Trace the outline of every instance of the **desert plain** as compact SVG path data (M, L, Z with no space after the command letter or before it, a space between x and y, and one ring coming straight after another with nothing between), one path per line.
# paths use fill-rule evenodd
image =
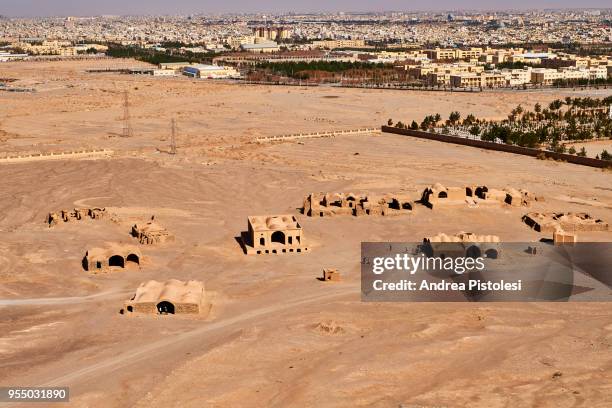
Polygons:
M612 172L606 170L389 134L372 133L258 144L257 137L381 126L389 119L409 122L437 112L444 118L453 110L487 119L502 119L518 104L529 107L567 96L608 96L610 90L463 93L264 86L175 78L86 73L86 69L140 66L136 61L107 59L98 61L26 62L0 64L0 77L17 79L10 85L37 90L30 93L0 92L0 156L108 148L112 154L83 159L71 158L0 164L0 386L70 386L70 407L465 407L608 407L612 405L612 305L608 303L363 303L360 297L360 243L369 241L418 242L427 236L464 231L498 236L505 242L537 242L548 235L529 229L520 219L527 211L582 211L612 223ZM527 208L503 206L433 210L418 207L413 214L397 217L307 217L299 212L304 196L311 192L400 193L418 196L424 187L439 182L448 186L481 185L522 188L546 199ZM207 307L200 316L127 315L118 313L141 281L174 279L204 281ZM293 214L300 220L310 253L246 256L237 241L249 215ZM130 225L153 217L173 234L175 241L143 247L141 267L96 274L84 270L80 263L87 249L110 242L138 244L129 234ZM105 207L114 218L61 223L51 228L44 221L49 212L80 207ZM343 281L330 283L317 280L323 268L338 268ZM580 241L612 241L612 231L580 233ZM128 91L131 137L122 137L125 92ZM177 123L176 155L169 154L172 117Z

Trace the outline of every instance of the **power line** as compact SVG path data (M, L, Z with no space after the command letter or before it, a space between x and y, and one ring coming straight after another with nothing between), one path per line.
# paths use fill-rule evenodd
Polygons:
M172 118L171 123L171 135L170 150L170 154L175 155L176 153L176 135L177 131L176 126L176 122L175 118Z
M123 132L122 136L125 137L129 137L133 136L133 133L131 125L129 106L129 95L127 90L125 91L124 92L124 111L123 120L124 124L123 128Z

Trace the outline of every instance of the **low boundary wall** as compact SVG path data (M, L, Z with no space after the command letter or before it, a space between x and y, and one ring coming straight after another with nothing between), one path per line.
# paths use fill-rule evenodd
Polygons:
M110 156L113 154L113 150L105 149L92 149L90 150L71 151L63 152L40 153L36 154L12 155L13 156L0 157L0 163L14 163L35 161L56 160L66 159L85 158L101 156Z
M360 129L344 130L323 132L309 133L303 133L287 135L271 136L257 138L256 141L261 143L264 142L291 140L313 138L317 138L332 137L341 135L358 134L379 133L382 131L377 128L364 128Z
M381 130L385 133L390 133L450 143L480 148L536 157L542 154L547 158L564 161L575 164L599 168L603 168L612 167L612 162L598 159L548 151L538 149L485 141L463 138L460 137L409 129L402 129L386 126L382 126Z

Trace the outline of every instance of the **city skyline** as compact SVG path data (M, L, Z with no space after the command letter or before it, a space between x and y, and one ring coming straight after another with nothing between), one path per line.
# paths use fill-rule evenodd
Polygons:
M47 1L41 0L3 0L0 5L0 15L11 17L91 16L104 15L163 15L186 14L267 13L301 12L305 13L328 12L384 12L397 11L404 12L466 10L493 11L514 10L569 9L577 9L574 2L568 0L539 2L536 6L531 1L521 0L513 3L510 8L505 1L485 2L481 0L464 1L459 8L455 2L443 0L437 7L423 7L422 3L414 1L386 0L378 3L366 0L350 1L343 0L330 3L319 0L309 2L307 6L278 1L254 4L237 0L222 3L193 0L177 0L171 3L159 0L125 2L118 0L108 0L103 3L90 1L74 2L70 0ZM580 9L609 9L609 3L604 0L591 0L581 3Z

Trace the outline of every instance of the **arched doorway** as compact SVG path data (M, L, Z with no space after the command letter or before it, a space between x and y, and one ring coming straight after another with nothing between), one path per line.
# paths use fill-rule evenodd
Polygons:
M131 262L137 264L139 264L139 259L138 255L134 254L129 254L126 259L126 262Z
M400 208L400 202L396 199L392 199L389 203L388 205L390 209L394 209L399 210Z
M447 193L443 191L441 191L440 193L439 191L438 198L447 198Z
M479 247L473 245L468 248L466 252L466 257L471 258L477 258L481 257L481 251Z
M122 256L118 255L114 255L109 258L109 267L117 266L118 267L124 268L125 264L124 263L124 259Z
M175 309L174 305L170 302L166 301L162 301L157 304L157 309L159 314L173 314L175 313Z
M275 231L271 236L271 241L283 244L285 244L285 234L281 231Z
M354 207L355 203L356 200L354 196L350 195L349 196L345 198L347 202L349 207L352 208Z
M488 191L488 188L485 186L481 186L483 187L477 187L475 191L475 195L478 197L482 199L485 199L485 196Z
M466 196L471 197L473 196L473 192L471 188L470 187L466 187Z
M499 254L498 255L498 251L496 249L490 248L485 251L485 256L490 259L497 259Z

